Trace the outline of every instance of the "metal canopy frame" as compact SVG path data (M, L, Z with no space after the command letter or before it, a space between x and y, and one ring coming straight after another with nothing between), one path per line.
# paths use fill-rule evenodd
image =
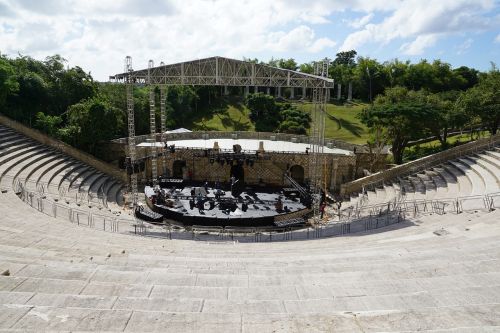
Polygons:
M168 65L161 64L155 68L152 59L148 63L148 68L134 71L132 67L132 58L128 55L125 59L124 73L110 76L110 80L126 85L128 124L129 135L128 140L128 152L130 165L133 170L137 159L135 143L135 133L133 91L134 85L148 85L150 90L150 123L151 139L156 141L155 106L155 87L160 86L161 139L165 141L165 87L175 85L226 86L284 87L293 88L312 88L313 100L311 139L311 146L312 150L309 162L311 189L314 194L314 208L315 222L319 222L317 216L319 212L321 179L322 159L324 140L326 104L329 89L334 87L334 80L327 77L328 69L328 59L315 63L315 75L284 69L272 67L267 65L221 57L213 57ZM130 190L134 210L138 202L137 174L132 170L130 181ZM152 151L153 160L152 173L156 177L156 152ZM161 161L164 168L166 163L164 155Z
M162 65L141 70L131 71L110 76L110 80L117 82L126 83L129 77L137 84L166 85L186 85L231 86L243 86L309 88L334 88L334 80L326 77L273 67L267 65L221 57L212 57L208 58L167 65Z

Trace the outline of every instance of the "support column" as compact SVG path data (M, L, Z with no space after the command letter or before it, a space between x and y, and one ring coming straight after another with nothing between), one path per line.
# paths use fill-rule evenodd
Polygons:
M332 175L330 184L330 188L334 191L336 190L337 186L337 181L338 163L338 159L334 159L332 162Z
M303 87L302 90L302 99L306 99L307 98L306 93L307 89L306 91L306 87Z
M229 92L228 87L226 84L224 87L224 94L225 96L229 95Z
M352 100L352 82L349 82L348 89L348 96L347 100L350 101Z
M295 93L294 95L295 89L294 87L289 88L291 89L290 92L290 98L293 99L295 98Z
M157 160L156 153L157 155L156 148L156 119L155 90L155 86L151 85L151 70L154 66L153 60L149 60L148 65L148 75L149 93L150 115L150 126L151 144L150 151L152 156L151 161L151 173L153 185L157 185ZM145 176L146 174L146 167L145 169Z
M267 87L266 92L267 95L270 95L270 87Z
M256 93L256 95L259 91L259 90L258 86L254 86L254 93Z
M244 93L244 97L247 97L249 93L249 86L245 86Z
M279 87L281 86L277 87L277 97L281 97L281 87Z
M166 120L165 99L165 86L161 86L160 89L160 105L161 127L160 125L161 133L161 141L163 146L165 146L167 142L166 137ZM167 170L166 152L164 148L162 148L163 153L162 156L162 174L165 175Z
M341 84L338 84L337 87L337 100L340 100L341 98Z

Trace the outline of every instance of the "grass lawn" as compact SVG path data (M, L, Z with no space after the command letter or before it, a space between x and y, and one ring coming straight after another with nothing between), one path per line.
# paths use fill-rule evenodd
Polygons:
M327 104L327 114L325 128L325 137L337 139L352 143L361 144L365 144L369 136L367 127L363 125L357 117L357 115L368 105L364 104L355 104L351 106L340 106L332 104ZM310 112L313 106L310 102L306 104L296 104L299 109Z
M225 108L218 111L218 112L195 122L193 127L195 130L218 131L255 131L254 125L249 118L250 111L242 104L230 104Z
M337 139L353 143L364 144L369 136L367 129L356 117L367 104L355 104L351 106L340 106L332 104L328 104L325 131L325 137ZM216 111L193 122L193 130L234 131L254 131L255 129L249 118L250 112L243 103L233 101ZM312 110L312 103L293 103L297 108L309 112Z

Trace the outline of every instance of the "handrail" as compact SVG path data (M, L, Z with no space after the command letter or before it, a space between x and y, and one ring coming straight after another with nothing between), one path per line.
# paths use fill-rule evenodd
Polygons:
M376 173L341 185L340 195L344 196L352 194L350 193L358 192L364 189L369 189L381 186L385 182L399 177L403 177L423 171L427 169L438 165L449 160L464 156L473 153L494 147L500 143L500 132L488 138L480 139L475 141L451 148L447 150L406 163L381 172Z

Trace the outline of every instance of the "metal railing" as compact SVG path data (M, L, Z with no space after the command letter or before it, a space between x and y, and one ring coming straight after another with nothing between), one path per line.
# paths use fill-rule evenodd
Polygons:
M363 190L371 190L383 186L385 181L390 181L397 178L403 178L421 172L430 168L435 167L450 160L473 154L495 148L500 142L500 133L488 138L478 140L455 147L449 149L439 153L421 158L417 160L409 162L375 174L346 183L341 185L341 195L348 195Z
M77 225L109 232L131 234L155 238L226 242L261 242L303 240L340 236L360 232L364 232L405 222L410 218L432 213L439 214L451 213L459 214L465 211L490 211L500 207L500 192L491 193L481 196L471 196L434 200L422 200L404 201L396 199L383 204L349 207L313 226L299 227L292 226L283 228L275 227L212 227L202 226L180 227L173 222L165 221L159 225L140 223L135 219L124 219L116 216L101 214L87 210L74 208L52 200L44 194L27 190L21 181L15 183L14 190L22 200L32 207L45 214L52 217L66 220Z

